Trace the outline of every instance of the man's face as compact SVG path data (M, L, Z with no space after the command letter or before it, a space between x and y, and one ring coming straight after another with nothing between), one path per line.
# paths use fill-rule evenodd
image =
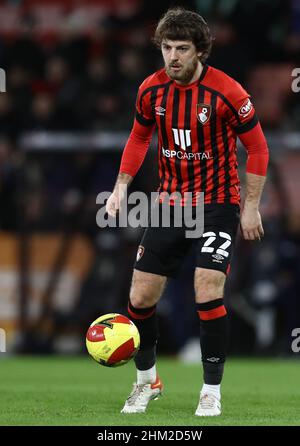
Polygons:
M165 39L162 42L162 53L164 60L166 71L170 78L184 84L188 84L192 78L198 66L199 62L199 57L201 53L197 51L195 46L192 41L176 41Z

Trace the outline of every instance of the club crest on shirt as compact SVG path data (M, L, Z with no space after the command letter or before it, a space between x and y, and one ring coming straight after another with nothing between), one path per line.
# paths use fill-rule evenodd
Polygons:
M197 104L197 118L200 123L204 125L205 124L209 121L211 114L211 106L207 104Z
M145 249L141 244L138 248L136 258L137 263L140 260L144 253Z

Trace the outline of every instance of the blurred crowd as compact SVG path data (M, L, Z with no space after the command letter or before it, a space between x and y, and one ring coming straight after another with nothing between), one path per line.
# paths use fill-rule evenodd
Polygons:
M132 123L137 88L145 77L162 66L161 54L150 42L158 18L169 6L180 5L196 10L208 20L215 37L213 52L207 63L226 72L244 85L251 93L264 130L287 132L300 130L300 100L291 90L291 72L294 67L300 67L300 2L296 0L199 0L182 2L129 0L120 1L96 0L54 0L40 2L36 0L0 1L0 67L6 71L6 93L0 93L0 229L7 231L25 232L42 231L80 231L88 237L97 254L95 263L82 289L77 307L71 317L85 323L102 312L110 312L113 304L115 310L124 311L135 252L140 235L139 231L99 231L95 223L97 192L111 190L118 170L122 146L114 151L91 152L86 146L80 152L52 153L51 147L41 153L21 150L20 139L28 132L103 132L129 131ZM233 333L232 348L234 353L289 353L289 332L298 324L299 304L300 224L295 215L290 215L282 178L277 174L278 162L274 158L264 204L266 241L258 247L238 241L237 265L229 282L228 303L233 312ZM162 351L177 353L194 334L197 326L192 305L193 292L191 288L192 263L188 260L179 286L170 286L160 306L163 331ZM134 188L149 192L154 189L155 153L150 153L134 184ZM187 302L192 311L187 311L182 327L172 328L174 317L182 317L182 308ZM118 286L110 286L118 274ZM191 296L184 303L180 294ZM242 333L239 340L235 334ZM120 265L120 251L123 257Z
M112 7L116 2L96 1L62 1L40 2L32 1L9 1L0 3L0 14L4 23L6 14L19 11L19 16L11 24L11 29L6 25L0 32L0 67L6 70L7 78L7 93L0 96L0 133L15 140L21 133L31 130L87 130L128 129L131 124L137 88L139 84L147 75L161 66L161 56L151 43L151 37L157 18L170 2L163 2L150 8L148 2L124 0L121 10ZM281 127L297 128L299 112L290 89L291 67L300 65L300 35L299 2L295 0L218 1L206 0L195 2L184 2L185 6L192 6L203 14L211 25L215 40L214 49L209 63L231 75L249 88L254 98L263 123L267 127Z

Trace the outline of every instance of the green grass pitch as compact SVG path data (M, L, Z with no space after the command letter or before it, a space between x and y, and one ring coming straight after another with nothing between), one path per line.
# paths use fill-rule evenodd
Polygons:
M98 365L87 356L77 357L10 357L0 354L0 425L51 425L112 426L133 425L137 426L158 425L164 426L249 425L300 425L299 403L300 399L299 373L300 363L295 360L247 360L229 359L226 365L222 393L222 415L218 417L200 418L193 415L198 402L198 395L202 382L202 371L200 365L185 365L174 359L159 358L158 369L165 386L164 394L160 399L151 402L146 414L120 414L120 410L131 388L135 375L133 362L118 368L106 368Z

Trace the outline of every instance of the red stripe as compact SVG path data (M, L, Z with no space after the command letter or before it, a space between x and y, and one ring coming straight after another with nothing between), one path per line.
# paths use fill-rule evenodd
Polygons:
M224 305L223 305L214 309L206 311L198 311L199 316L201 320L210 320L219 318L224 316L227 314L226 309Z
M217 174L218 176L217 199L217 203L224 203L224 198L225 176L225 149L224 142L222 136L222 121L217 119L216 122L216 130L217 134L216 139L218 154L219 165ZM217 98L216 107L220 109L222 104L218 96Z
M211 140L211 136L210 119L208 123L203 125L204 137L204 151L209 151L211 158L206 160L206 173L205 196L205 203L212 203L213 175L213 161L212 157L213 157ZM211 102L212 94L208 90L205 90L203 103L211 106Z
M202 152L203 148L204 147L200 147L198 136L198 129L197 131L198 123L194 127L192 123L195 118L195 114L197 115L198 93L198 89L193 89L191 109L191 139L193 143L192 146L193 153ZM194 171L194 177L193 204L196 204L196 192L201 192L201 161L195 159L193 163Z
M186 99L185 90L183 90L179 89L179 100L178 123L178 130L181 129L185 129L185 117ZM185 191L184 189L188 190L189 183L188 172L188 163L187 159L183 159L181 160L180 161L180 171L181 175L182 183L180 187L180 192L182 195ZM183 150L180 144L180 148L179 150L183 152ZM190 148L185 150L185 152L189 151L191 149ZM188 130L189 128L190 130L191 126L189 123Z
M128 305L128 312L130 316L134 319L136 319L143 320L148 318L152 316L155 312L155 308L148 313L146 314L140 315L142 314L134 313L129 307Z

